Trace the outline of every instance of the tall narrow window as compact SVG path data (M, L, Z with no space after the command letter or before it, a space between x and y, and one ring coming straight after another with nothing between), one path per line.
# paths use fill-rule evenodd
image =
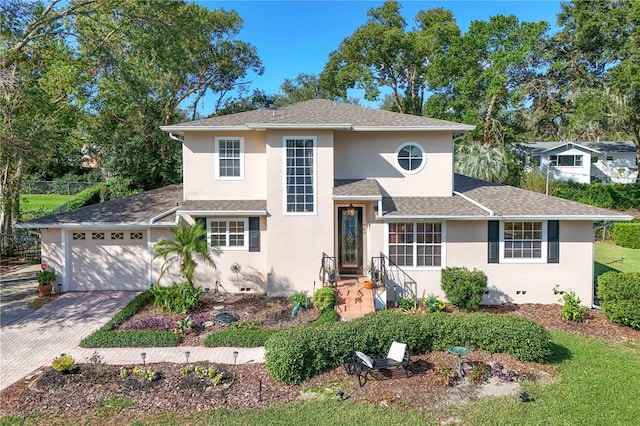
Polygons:
M215 147L217 155L217 178L222 179L242 179L244 175L244 164L243 160L244 146L243 138L226 138L220 137L215 140Z
M286 194L286 212L291 213L311 213L315 212L315 139L311 138L285 138L286 162L285 188Z

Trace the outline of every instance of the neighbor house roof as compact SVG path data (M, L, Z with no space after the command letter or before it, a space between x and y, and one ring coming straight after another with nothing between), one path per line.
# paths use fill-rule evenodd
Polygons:
M26 228L45 228L89 226L93 227L144 226L165 226L176 223L176 217L175 213L182 201L183 193L182 185L171 185L162 188L156 189L119 199L91 205L61 213L45 216L28 223L20 223L15 226Z
M580 141L574 142L557 141L553 142L534 142L522 144L520 145L528 149L533 153L544 153L564 147L570 148L573 147L597 153L630 152L635 152L636 150L635 145L629 141L614 141L584 142Z
M343 103L322 99L314 99L274 108L255 110L192 121L161 127L162 130L172 133L181 134L188 131L235 130L298 129L326 129L359 131L430 130L455 131L465 131L474 130L474 126L425 117L367 108L356 105Z

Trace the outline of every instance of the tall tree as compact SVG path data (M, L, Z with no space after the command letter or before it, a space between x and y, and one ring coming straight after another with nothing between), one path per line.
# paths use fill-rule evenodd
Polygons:
M501 145L513 141L523 129L523 124L518 112L526 108L527 104L529 84L536 75L537 69L541 64L537 54L541 42L544 38L548 25L544 22L520 22L516 16L497 15L486 21L473 21L465 34L452 41L441 67L437 68L438 76L432 80L435 93L428 100L425 108L427 115L477 125L477 129L470 135L473 139L488 143Z
M357 88L364 90L364 98L370 101L379 100L382 87L390 90L395 102L394 108L400 112L422 116L423 110L424 96L429 87L429 70L442 56L452 38L460 33L451 12L443 9L434 9L419 12L415 19L416 28L408 32L406 22L400 13L401 7L397 1L387 1L380 7L369 10L367 22L342 41L338 49L330 54L329 60L321 74L320 79L322 87L336 97L347 99L347 89Z

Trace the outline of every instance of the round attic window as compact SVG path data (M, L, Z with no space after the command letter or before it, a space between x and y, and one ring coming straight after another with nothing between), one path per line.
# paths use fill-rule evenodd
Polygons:
M426 162L426 155L422 147L418 144L412 142L408 142L400 146L396 152L396 160L400 168L406 172L413 173L419 172L424 166Z

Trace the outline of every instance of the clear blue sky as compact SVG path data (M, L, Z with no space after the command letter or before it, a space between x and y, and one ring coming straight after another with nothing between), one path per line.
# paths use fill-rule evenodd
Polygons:
M293 79L300 73L318 75L326 64L330 52L338 48L341 41L366 22L368 10L382 5L384 1L313 1L299 0L281 1L261 0L255 1L224 0L220 1L197 1L197 3L211 9L235 10L245 22L238 38L255 46L265 68L263 76L250 75L251 89L261 89L268 94L275 94L286 78ZM522 21L536 21L545 20L553 27L556 23L556 16L560 9L560 1L536 0L487 1L482 0L451 0L447 1L400 1L402 13L410 28L418 11L441 7L451 10L462 32L466 32L472 20L488 20L491 16L515 14ZM212 102L204 99L200 109L205 113L212 113Z

